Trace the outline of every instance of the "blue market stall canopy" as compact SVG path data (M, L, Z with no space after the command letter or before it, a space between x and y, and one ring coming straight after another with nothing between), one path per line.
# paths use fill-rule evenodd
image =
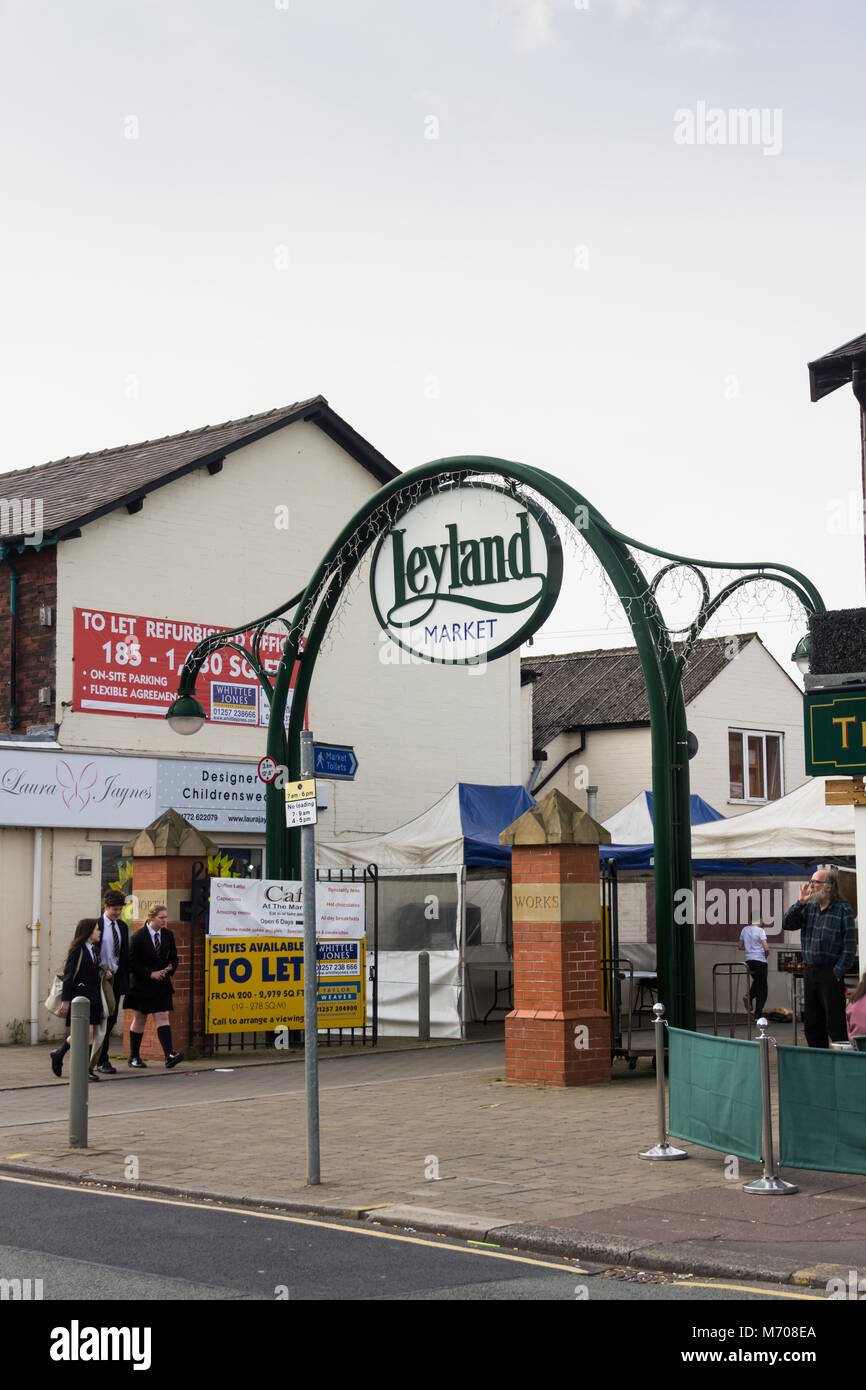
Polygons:
M317 844L317 866L322 869L337 869L376 863L383 874L415 874L429 872L455 872L461 868L508 868L512 849L499 843L499 834L536 803L522 786L457 783L428 810L407 824L385 834L354 840L323 842Z
M643 791L618 812L603 823L611 835L611 844L599 846L602 864L615 859L618 871L651 871L654 862L653 795L651 791ZM722 815L696 794L691 794L690 801L692 826L723 820Z

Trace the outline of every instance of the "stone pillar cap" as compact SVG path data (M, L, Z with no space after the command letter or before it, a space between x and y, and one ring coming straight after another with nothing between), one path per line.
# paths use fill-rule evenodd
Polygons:
M141 831L133 842L123 847L123 855L129 857L206 857L219 849L216 843L198 830L174 809L169 809Z
M558 790L552 790L533 808L527 811L516 821L499 834L500 844L518 846L568 844L610 844L611 833Z

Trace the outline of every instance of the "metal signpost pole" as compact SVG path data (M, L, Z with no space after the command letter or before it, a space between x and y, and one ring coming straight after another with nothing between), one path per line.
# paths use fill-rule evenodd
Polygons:
M315 850L315 824L307 824L300 829L304 936L304 985L305 1065L307 1144L307 1185L320 1185L317 986ZM313 777L314 754L312 733L305 729L301 734L301 774L304 779Z
M82 996L77 996L70 1005L70 1035L71 1039L69 1137L70 1148L88 1148L88 1075L90 1051L89 1035L90 1001Z

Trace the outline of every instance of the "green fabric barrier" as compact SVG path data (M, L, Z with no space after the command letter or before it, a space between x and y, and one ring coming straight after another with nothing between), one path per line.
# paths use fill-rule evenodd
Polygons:
M808 1047L779 1046L778 1051L779 1122L779 1162L783 1166L855 1174L866 1174L866 1056L858 1052L848 1053Z
M756 1042L708 1036L674 1028L668 1028L669 1069L669 1134L711 1148L760 1162L761 1156L761 1092L759 1048Z

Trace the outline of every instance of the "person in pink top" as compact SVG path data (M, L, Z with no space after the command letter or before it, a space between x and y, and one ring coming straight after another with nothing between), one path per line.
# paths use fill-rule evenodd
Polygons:
M866 1035L866 972L861 977L856 988L849 998L846 1009L848 1036L849 1040L858 1035Z

